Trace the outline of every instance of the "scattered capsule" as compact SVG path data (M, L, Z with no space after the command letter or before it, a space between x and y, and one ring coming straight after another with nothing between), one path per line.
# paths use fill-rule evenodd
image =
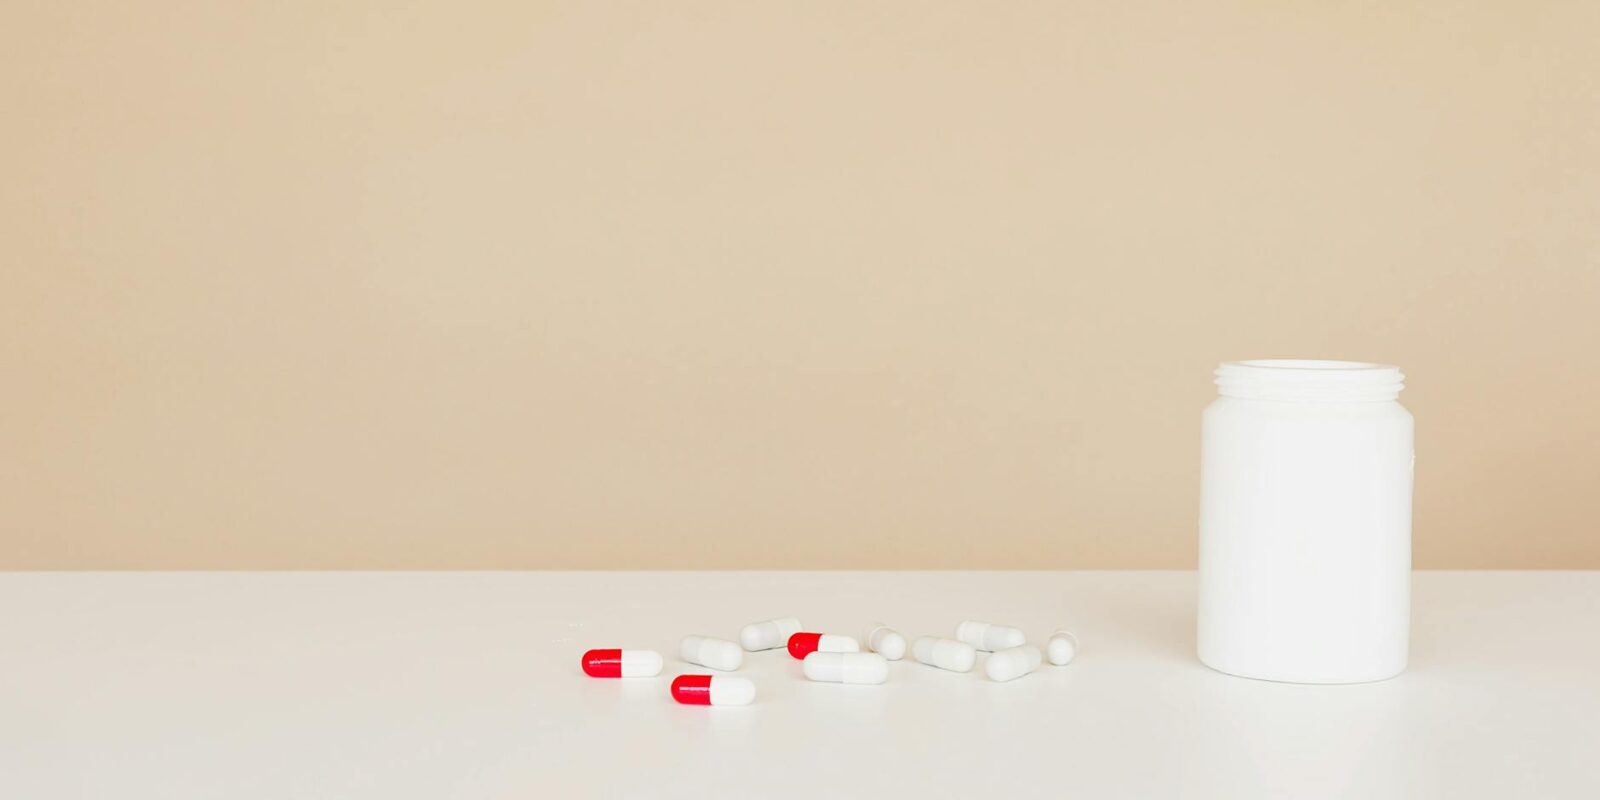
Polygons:
M875 623L869 629L864 639L867 645L868 650L879 654L889 660L899 660L904 657L907 645L904 636L881 623Z
M803 659L812 652L833 652L840 653L861 651L859 644L854 638L842 635L805 632L797 632L789 637L787 648L792 657L796 659Z
M921 663L956 672L968 672L974 667L977 652L973 646L960 641L930 637L921 637L914 642L912 649L915 660Z
M1057 666L1063 666L1069 664L1075 656L1078 648L1078 642L1072 633L1065 631L1058 631L1051 636L1047 643L1047 656L1050 663Z
M995 652L986 659L985 672L989 679L998 682L1006 682L1026 675L1038 668L1042 660L1042 655L1038 647L1023 645Z
M755 684L748 679L739 677L685 674L675 678L671 685L671 696L679 703L693 705L729 706L750 704L755 696Z
M738 644L726 640L697 636L688 636L683 639L680 646L680 654L683 660L690 663L724 671L736 670L742 665L743 653Z
M651 677L659 674L663 666L663 658L658 652L647 650L592 649L582 655L582 670L591 677L611 678L634 677Z
M992 652L1022 645L1026 642L1025 634L1019 629L970 620L961 622L956 628L956 638L979 650Z
M803 659L803 672L808 679L814 681L854 684L882 684L888 677L888 663L885 657L876 653L812 652Z
M789 637L803 629L799 619L790 617L752 623L741 628L739 635L740 643L745 650L753 652L781 647L785 645Z

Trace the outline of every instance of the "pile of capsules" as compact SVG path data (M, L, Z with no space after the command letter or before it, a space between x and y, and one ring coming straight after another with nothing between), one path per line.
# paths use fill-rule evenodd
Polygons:
M748 624L741 629L738 642L702 636L685 636L680 645L680 657L689 663L725 672L741 668L745 651L757 652L786 645L790 655L803 661L803 671L808 680L852 684L882 684L888 677L888 661L906 657L907 638L883 624L873 624L864 637L870 652L862 652L860 642L848 635L806 632L797 618L784 618ZM909 646L912 657L922 664L959 673L972 671L979 650L991 653L983 668L989 679L1003 683L1034 672L1046 657L1052 665L1064 666L1073 660L1079 644L1070 632L1058 631L1049 638L1044 652L1026 642L1025 634L1017 628L970 620L957 625L954 639L921 637ZM685 673L671 683L671 696L679 703L694 705L747 705L755 699L756 685L747 678ZM594 678L656 677L663 668L663 656L652 650L594 649L582 655L582 670Z

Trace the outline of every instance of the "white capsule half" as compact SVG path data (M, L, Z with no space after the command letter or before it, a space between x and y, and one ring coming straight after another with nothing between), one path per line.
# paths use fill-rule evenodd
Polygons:
M976 650L971 645L955 640L930 637L921 637L913 643L912 649L915 660L921 663L956 672L968 672L973 668L976 658Z
M957 627L955 638L977 649L992 652L1026 644L1026 636L1020 629L970 620L961 622Z
M740 643L744 649L752 652L776 648L785 646L790 636L802 629L800 620L790 617L752 623L741 628L739 635Z
M1058 631L1051 636L1047 643L1047 657L1050 663L1057 666L1063 666L1069 664L1075 656L1078 649L1078 642L1072 633L1065 631Z
M880 684L886 681L888 674L888 663L884 656L873 653L845 653L813 652L803 660L803 670L806 677L813 681L853 684Z
M710 704L714 706L733 706L748 705L754 700L756 693L755 684L749 679L737 677L714 677L711 682L710 689Z
M1018 678L1032 672L1039 667L1042 661L1042 654L1038 648L1030 645L1022 645L995 652L986 659L985 672L991 681L1004 682Z
M859 643L852 637L840 634L822 634L817 641L817 652L832 653L852 653L861 651Z
M879 654L889 660L900 660L905 656L907 645L905 637L896 631L880 623L874 623L869 629L864 639L869 650Z
M714 669L725 671L737 670L742 664L743 653L739 645L731 641L699 636L688 636L683 639L680 646L680 655L684 661Z
M647 650L621 650L620 671L621 677L650 677L658 675L663 669L663 658L658 652Z

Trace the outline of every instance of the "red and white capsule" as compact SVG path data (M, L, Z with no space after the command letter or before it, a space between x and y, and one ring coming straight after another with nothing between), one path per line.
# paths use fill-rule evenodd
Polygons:
M651 677L659 674L663 666L662 656L657 652L648 650L592 649L582 655L582 669L588 676L604 678L640 677Z
M860 652L860 644L852 637L843 635L806 632L798 632L789 637L787 648L793 658L802 660L812 652L837 653L849 653Z
M685 674L675 678L671 685L671 695L678 703L692 705L734 706L751 704L755 696L755 685L749 679L727 676Z

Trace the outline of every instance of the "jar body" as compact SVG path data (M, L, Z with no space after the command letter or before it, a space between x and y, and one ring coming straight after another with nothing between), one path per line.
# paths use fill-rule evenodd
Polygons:
M1288 401L1221 396L1203 414L1197 655L1218 671L1246 677L1300 683L1350 683L1380 680L1404 671L1409 651L1413 419L1397 401L1349 402Z

